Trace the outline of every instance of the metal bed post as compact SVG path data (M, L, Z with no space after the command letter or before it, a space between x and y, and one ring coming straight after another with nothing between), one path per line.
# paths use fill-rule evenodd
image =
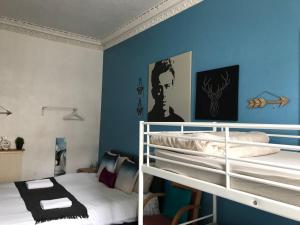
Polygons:
M229 127L225 127L225 156L226 172L226 188L229 189L230 189L230 165L228 157L228 151L229 145L228 147L229 135Z
M217 222L217 196L215 195L213 195L213 223L216 224Z
M217 196L215 195L213 195L213 223L216 224L217 222ZM213 132L216 132L217 131L217 127L213 127ZM223 127L222 126L221 131L223 131ZM212 122L215 123L217 122Z
M146 161L148 167L149 165L149 156L148 158L150 150L149 143L150 145L150 140L149 135L147 135L147 139L146 154L147 152ZM147 134L149 134L150 130L150 126L151 125L147 124Z
M139 191L138 196L139 194L138 209L138 225L143 225L143 193L144 195L143 191L144 187L142 186L144 185L143 176L142 166L144 161L144 121L140 121L139 128Z
M214 131L212 132L216 132L217 131L217 127L215 125L212 130ZM212 123L217 125L217 123L215 122Z

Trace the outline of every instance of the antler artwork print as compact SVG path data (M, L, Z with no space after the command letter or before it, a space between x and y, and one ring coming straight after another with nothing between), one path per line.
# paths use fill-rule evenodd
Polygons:
M210 114L212 117L216 117L218 115L219 109L219 100L221 97L224 90L230 83L229 75L227 71L226 72L226 77L223 76L223 73L221 76L223 81L221 85L218 84L218 88L215 90L213 90L213 86L214 85L210 84L211 80L211 78L206 77L203 84L202 89L207 95L210 100Z

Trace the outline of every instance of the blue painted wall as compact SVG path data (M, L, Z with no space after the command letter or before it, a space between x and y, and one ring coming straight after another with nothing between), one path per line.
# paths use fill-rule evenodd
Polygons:
M284 123L299 124L299 56L300 0L206 0L198 5L104 52L102 108L101 121L100 156L107 150L114 148L123 150L138 155L138 120L146 120L146 112L143 117L138 117L136 111L138 100L136 88L140 76L143 80L147 92L148 70L148 64L158 60L192 50L192 118L194 118L195 88L196 72L236 64L240 64L239 89L239 122L276 123ZM225 200L219 200L219 213L220 221L225 225L263 225L268 224L277 225L300 225L298 223L256 210ZM264 90L289 97L291 103L286 107L278 109L269 106L263 109L254 110L247 109L247 99L256 96ZM143 105L147 111L147 93L143 98Z

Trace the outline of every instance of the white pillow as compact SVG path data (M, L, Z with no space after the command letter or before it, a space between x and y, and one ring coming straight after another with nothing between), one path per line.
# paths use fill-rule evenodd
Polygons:
M193 150L201 152L212 155L220 156L224 156L225 152L225 143L213 141L212 139L224 140L225 132L214 132L210 133L191 133L187 134L177 133L161 133L160 135L151 137L150 143L159 145L179 148L184 149ZM254 146L231 143L228 144L229 148L228 155L231 157L248 157L261 156L276 153L280 151L280 149L276 148ZM252 142L267 143L269 142L269 138L267 134L263 132L252 131L250 132L240 132L234 131L229 133L230 137L230 140L237 141ZM188 137L199 138L197 139L190 140L182 137ZM203 140L201 139L207 139L212 141Z
M129 161L128 157L119 156L118 160L117 161L115 172L117 172L118 173L124 161L128 159Z
M131 193L133 190L138 174L138 165L128 159L125 159L120 168L118 172L117 178L115 184L115 188L127 193Z

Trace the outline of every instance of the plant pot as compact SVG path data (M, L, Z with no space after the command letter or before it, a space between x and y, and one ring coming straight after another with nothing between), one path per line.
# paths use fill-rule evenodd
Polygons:
M22 150L23 148L23 144L16 144L16 149L18 150Z

